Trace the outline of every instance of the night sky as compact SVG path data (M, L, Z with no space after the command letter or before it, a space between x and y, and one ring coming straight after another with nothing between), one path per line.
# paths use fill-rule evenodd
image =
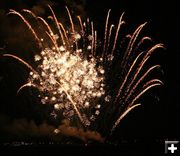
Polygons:
M142 106L136 109L123 120L110 139L110 142L117 144L122 142L120 140L128 140L129 142L140 139L145 140L155 140L176 139L180 138L179 132L180 130L180 118L179 114L180 110L179 95L180 85L179 81L180 79L179 72L180 62L179 33L179 10L177 0L172 1L160 0L139 1L123 0L97 0L74 0L73 2L70 0L65 1L47 0L1 0L0 3L0 86L0 139L1 143L6 142L10 142L20 138L29 141L28 139L37 140L42 137L45 138L48 136L52 129L51 125L58 125L49 116L50 108L37 103L36 92L26 89L18 95L16 93L17 89L27 80L28 72L18 62L16 63L3 58L1 54L6 53L13 53L30 62L33 57L33 52L37 53L37 47L35 46L33 38L29 35L28 31L22 23L15 17L6 15L10 9L14 9L18 11L25 8L33 11L40 16L44 17L48 16L50 12L46 6L48 4L52 5L57 14L62 14L65 5L69 6L74 12L82 16L87 16L94 21L99 30L99 34L102 35L104 27L105 19L108 9L112 9L112 22L117 23L118 19L122 12L125 12L124 19L129 30L134 30L138 25L147 21L148 23L142 33L151 36L155 43L163 43L165 46L165 50L161 50L157 55L153 55L154 61L162 65L162 70L160 74L161 79L164 83L164 86L157 89L153 89L150 93L145 95L142 99ZM18 133L17 129L21 129ZM64 138L63 142L67 142ZM20 128L17 126L23 126Z

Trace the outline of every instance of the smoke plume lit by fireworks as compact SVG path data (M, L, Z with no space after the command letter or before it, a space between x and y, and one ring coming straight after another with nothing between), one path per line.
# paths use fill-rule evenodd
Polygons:
M55 120L57 116L61 116L62 120L67 119L74 125L93 130L93 126L100 116L111 123L109 123L109 133L113 132L119 124L122 119L133 109L140 105L140 98L150 89L163 84L162 81L156 78L149 78L149 74L161 66L159 65L153 65L149 67L147 63L153 53L159 48L164 48L161 43L153 45L145 49L141 48L146 42L151 42L151 38L146 36L141 38L138 36L146 24L146 23L140 25L133 33L123 37L121 35L121 30L125 23L123 19L124 13L120 16L118 24L113 24L109 22L111 10L108 11L106 21L104 28L104 39L98 37L98 32L93 23L89 18L83 21L80 16L74 16L66 6L67 15L69 19L69 24L61 23L51 7L48 6L52 14L47 20L41 17L39 17L29 10L24 9L21 13L14 10L10 10L9 15L12 14L17 15L24 23L32 34L39 48L39 54L34 54L34 60L36 67L33 66L24 60L17 56L12 54L5 54L2 56L13 58L19 61L29 69L29 76L27 82L19 88L18 93L26 87L35 87L39 92L38 97L42 104L52 105L53 111L50 115L54 116ZM26 17L27 14L36 20L37 23L36 28ZM105 112L111 112L109 117L103 116ZM59 133L59 129L55 129L54 133ZM119 48L122 43L123 47ZM48 23L49 20L51 24Z

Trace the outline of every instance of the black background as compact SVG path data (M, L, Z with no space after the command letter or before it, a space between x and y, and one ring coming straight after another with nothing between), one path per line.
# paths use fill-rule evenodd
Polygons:
M155 56L161 65L162 65L163 73L162 79L165 85L156 91L158 98L160 99L154 98L154 94L145 96L144 104L126 117L117 129L112 138L113 143L124 139L130 142L140 139L148 141L149 140L163 140L167 139L172 140L180 138L179 132L180 130L180 126L179 122L180 116L179 114L180 110L179 96L180 86L179 80L180 80L179 72L180 62L179 33L179 14L178 1L151 0L147 1L115 0L104 1L86 0L83 6L87 16L89 16L100 27L104 28L103 24L108 10L110 7L112 10L112 21L117 21L121 13L125 11L125 15L124 17L128 27L133 29L140 24L146 21L149 23L143 32L151 36L155 42L159 42L164 43L166 49L162 51L159 55ZM16 111L7 111L6 106L11 106L15 97L14 93L17 89L15 84L11 84L16 88L7 88L8 92L0 87L0 102L1 108L0 112L9 114L14 113L11 116L17 117ZM8 0L0 1L0 6L1 12L7 12L9 8L18 9L27 8L31 9L35 5L41 1L39 0L16 0L12 1ZM6 21L3 16L5 15L1 13L0 30L0 47L4 47L6 43L5 38L11 34L6 33L6 28L1 27L7 25L2 22ZM70 1L65 2L52 0L52 2L56 2L56 8L61 7L65 4L72 6L81 4L81 0L72 2ZM22 50L18 45L13 47L5 47L6 51L9 50ZM12 82L6 81L6 83L16 83ZM11 86L6 84L0 84L3 85ZM1 66L0 69L5 68ZM18 83L20 80L17 80Z

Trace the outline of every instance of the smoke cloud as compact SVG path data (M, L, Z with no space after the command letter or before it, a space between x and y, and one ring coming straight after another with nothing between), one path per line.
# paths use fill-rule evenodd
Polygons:
M33 120L29 121L26 119L14 119L13 121L7 116L1 115L0 120L1 125L0 130L2 132L9 136L10 135L15 137L19 137L21 138L25 137L25 138L29 137L38 138L43 137L55 140L56 141L61 141L62 136L63 137L67 137L76 138L81 140L85 142L89 140L95 140L93 141L103 142L104 140L98 132L89 130L85 131L84 129L76 127L71 126L69 120L63 120L61 124L56 128L55 126L51 125L44 121L42 124L36 124Z

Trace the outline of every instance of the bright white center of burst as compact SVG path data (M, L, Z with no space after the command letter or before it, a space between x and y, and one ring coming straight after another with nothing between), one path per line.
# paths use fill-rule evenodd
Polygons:
M104 88L104 69L100 66L97 67L96 60L93 58L88 60L80 57L79 55L74 55L67 51L62 46L59 48L61 52L58 53L48 48L42 51L40 56L36 56L35 61L39 61L39 65L37 70L40 76L36 74L31 72L29 75L29 81L33 84L37 85L42 94L41 95L41 100L43 104L53 104L55 110L62 110L64 117L70 117L74 115L74 110L71 102L68 97L68 94L81 112L82 109L94 109L94 114L97 115L100 113L96 110L100 107L99 103L97 106L97 100L105 93ZM91 118L91 116L88 117Z

